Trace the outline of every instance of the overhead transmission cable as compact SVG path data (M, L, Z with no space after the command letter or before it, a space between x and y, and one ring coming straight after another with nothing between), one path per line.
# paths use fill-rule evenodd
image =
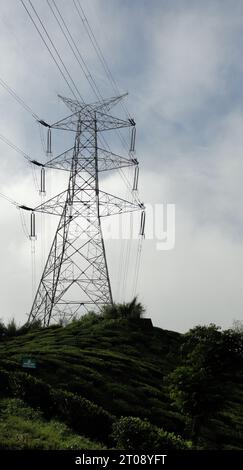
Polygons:
M87 33L93 46L109 80L112 86L116 93L120 94L118 87L112 75L108 65L93 32L86 15L81 5L80 0L73 0L75 7ZM119 296L120 289L123 285L123 293L126 289L128 268L129 268L130 255L131 247L127 240L124 240L124 244L122 244L119 263L119 269L118 298ZM134 280L134 295L136 290L138 279L139 270L141 258L142 240L140 239L138 243L135 265ZM139 196L137 192L133 193L131 184L121 168L119 171L127 187L131 192L135 200L139 201ZM121 141L125 148L126 143L119 131L118 131ZM129 113L124 104L123 108L127 116L130 117ZM121 282L122 268L123 264L123 282Z
M85 30L98 57L104 69L106 75L115 93L116 94L120 95L121 93L118 87L112 74L102 51L96 39L83 8L81 5L80 1L73 0L74 5L81 20ZM130 146L126 140L121 133L119 129L116 129L117 133L120 139L123 146L126 150ZM131 118L130 114L129 114L128 110L123 102L120 103L125 113L126 117Z
M79 50L67 24L56 3L55 0L52 0L58 15L60 17L58 18L50 2L50 0L46 0L48 5L60 28L80 67L85 77L89 83L93 91L99 102L103 101L103 97L86 63ZM119 130L117 130L121 141L125 148L127 149L127 144ZM82 18L78 10L78 13L82 21ZM120 93L117 88L116 92ZM103 137L103 141L106 142L106 141ZM74 3L75 7L77 8L76 4Z
M87 72L85 75L88 80L88 76L90 76L92 80L92 81L95 85L97 91L98 90L99 96L96 95L98 97L99 101L102 99L102 95L101 95L95 82L77 47L65 22L57 6L56 5L55 0L54 2L55 6L61 19L63 24L71 39L78 53L86 68ZM37 16L44 30L54 49L58 55L59 58L60 56L58 52L43 23L33 6L31 0L28 0ZM122 170L123 169L119 169L119 171L125 183L129 188L130 189L132 188ZM55 16L55 17L67 40L71 48L70 42L67 37L56 15ZM25 5L23 4L30 17L38 31L40 35L40 33L31 15ZM109 146L105 138L102 135L102 139L108 149L109 150L110 150ZM50 5L50 4L49 0L46 1L53 12L53 8ZM83 98L82 97L79 92L80 99L81 97L82 102L84 102ZM70 74L69 75L70 77L73 83L74 83L72 78ZM61 58L60 58L64 66L65 68L65 66ZM46 43L41 34L42 39ZM74 95L76 100L78 98ZM78 54L74 54L77 59L76 55ZM23 3L23 0L20 1ZM58 65L59 71L60 69ZM137 197L134 198L137 199ZM57 64L56 60L55 61ZM95 93L94 89L93 90Z
M36 175L34 165L32 165L32 159L21 149L11 142L11 141L1 134L0 135L0 140L1 140L11 148L17 152L22 156L31 164L33 180L36 187L37 191L39 190L39 186L38 184Z
M88 68L86 63L81 54L65 21L55 1L56 0L52 0L59 17L59 19L57 16L49 0L46 0L48 5L52 12L52 13L56 20L63 34L79 65L81 69L84 74L97 98L99 101L103 99L98 88L94 79Z
M89 83L94 93L98 100L98 101L102 101L103 99L102 95L84 59L81 54L71 33L55 1L53 0L53 4L55 7L58 17L57 16L49 0L46 0L48 5L60 28L64 36L76 59L81 69ZM124 146L127 150L127 144L124 139L119 130L117 131ZM78 13L81 19L80 13L78 10ZM119 92L118 88L115 92ZM81 98L83 103L85 101ZM76 4L74 3L75 6L77 10Z
M92 88L94 92L100 101L103 98L89 70L78 49L60 12L56 5L55 1L53 0L57 11L68 34L71 40L79 54L86 72L82 69ZM50 48L47 43L31 14L26 6L22 0L21 2L45 45L65 81L72 93L72 94L76 100L77 98L76 94L73 89ZM32 0L28 0L43 29L53 48L66 73L71 81L81 100L84 101L71 76L51 38L41 19L33 5L31 1ZM54 13L49 1L47 0L47 2L53 13L61 29L74 54L74 50L63 29L57 17ZM132 185L131 185L121 169L119 171L126 185L130 190L132 189ZM109 150L109 145L104 138L103 140L106 146ZM138 199L138 194L134 194L134 199ZM122 142L124 145L124 138L120 135ZM83 23L82 17L78 11L78 13ZM75 6L77 10L77 4L74 2ZM93 85L93 87L90 82L91 78ZM77 56L75 52L75 56L78 61ZM118 86L115 91L118 92ZM96 51L99 51L98 46ZM79 7L81 7L79 2ZM79 60L79 65L81 64ZM94 38L93 41L95 43Z
M112 74L108 64L101 49L99 44L91 27L89 21L81 4L80 0L73 0L73 2L80 18L87 33L93 46L100 61L104 69L109 81L114 89L115 93L120 94L120 91L116 82ZM132 190L132 188L122 169L119 170L119 171L126 185ZM126 148L127 143L122 135L118 129L117 131L124 148ZM123 102L121 102L121 107L122 105L124 111L128 118L131 117L129 112L127 108ZM139 200L139 193L136 191L134 199L138 202Z
M107 77L113 89L116 94L120 95L120 91L118 86L114 78L107 62L102 51L100 46L90 25L89 21L81 4L80 0L73 0L73 2L75 6L79 16L88 35L93 46L102 65L105 71ZM123 102L121 104L125 112L125 114L129 117L131 117L127 108Z
M40 119L36 113L25 103L23 99L19 96L18 95L15 90L8 85L1 77L0 80L0 84L16 101L28 112L32 115L32 117L38 121L40 120Z
M29 236L26 224L24 217L24 216L20 207L18 203L14 200L6 195L2 193L0 193L0 197L5 200L9 203L15 207L19 209L20 219L22 228L24 233L27 239L28 238L29 240Z
M6 200L11 204L17 207L20 205L17 203L17 202L6 195L2 193L0 193L0 197Z
M135 296L139 277L140 266L141 262L142 250L142 241L143 241L142 237L140 237L138 246L136 258L135 263L135 270L134 279L133 292L133 296Z
M84 11L79 1L78 0L79 9L75 0L73 0L74 5L81 20L87 33L96 52L105 70L106 74L116 93L120 94L119 89L114 79L107 63L99 45L92 30ZM129 189L133 195L134 200L139 201L139 193L132 193L132 186L129 181L122 169L119 169L119 172L125 184ZM124 148L127 150L127 143L118 128L117 132ZM109 151L110 150L109 146L105 138L102 135L102 139ZM130 118L130 115L124 104L123 109L125 110L125 114ZM52 1L55 3L55 0Z
M23 231L27 239L29 239L29 235L25 220L23 210L21 209L19 209L21 223Z
M44 44L52 58L59 70L62 76L71 92L75 99L77 99L77 97L73 89L64 73L55 56L50 48L47 43L42 33L38 27L30 12L25 4L23 0L20 0L22 4L33 24L35 28L42 40ZM53 48L57 54L60 58L60 62L61 62L68 76L70 76L70 75L67 69L54 45L53 44ZM51 43L53 43L53 42L47 32L47 36ZM34 10L35 10L33 6L29 0L29 2ZM41 19L39 23L42 23ZM73 82L72 78L70 77L72 82ZM43 26L44 32L45 30ZM81 96L79 92L78 92L80 96ZM76 89L76 84L75 87Z
M32 8L42 27L54 50L63 67L69 78L75 90L81 99L82 99L82 97L71 75L62 58L56 47L47 30L44 24L34 6L31 0L28 0Z
M31 158L22 150L14 144L11 141L1 134L0 135L0 139L6 144L17 152L21 154L24 158L30 162L31 162Z

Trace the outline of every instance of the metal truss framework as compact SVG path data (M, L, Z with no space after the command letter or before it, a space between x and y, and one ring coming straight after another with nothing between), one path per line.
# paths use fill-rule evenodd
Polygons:
M74 146L57 157L50 159L44 164L33 159L32 163L42 167L57 169L69 172L69 180L67 189L33 209L22 205L22 208L37 212L52 214L60 217L54 238L29 316L29 322L39 319L45 325L49 325L50 321L69 320L80 315L84 310L96 309L113 302L101 222L101 217L144 209L143 203L137 202L131 202L114 196L99 189L99 172L122 168L137 165L137 160L133 158L125 158L103 149L98 146L98 136L100 132L126 127L135 126L135 122L131 119L126 121L114 117L108 114L109 111L123 96L88 105L69 99L60 97L71 111L71 115L49 126L42 122L46 127L76 132Z

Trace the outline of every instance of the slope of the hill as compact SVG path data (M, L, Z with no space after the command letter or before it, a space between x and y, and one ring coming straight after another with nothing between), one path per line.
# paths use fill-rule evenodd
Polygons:
M28 406L20 399L0 399L0 450L32 450L36 449L41 450L101 450L105 448L85 437L74 434L66 425L55 420L48 421L44 419L40 411L37 411Z
M12 370L21 370L21 360L23 356L32 355L37 361L38 365L37 370L31 373L36 377L40 378L53 387L75 392L100 405L108 411L117 415L138 415L150 419L156 424L168 424L169 428L173 428L167 401L162 389L163 378L175 363L180 337L178 333L170 332L155 328L147 330L141 329L136 322L121 320L101 320L97 318L97 322L83 322L71 324L64 328L54 326L49 328L34 332L0 343L0 367L6 367Z
M54 326L44 329L34 331L12 338L0 340L0 368L3 372L3 383L6 378L4 373L8 374L8 382L2 393L6 399L9 390L15 390L8 395L23 399L35 408L35 402L31 397L39 393L47 393L40 384L48 386L52 394L48 419L61 419L68 413L72 414L72 406L76 411L80 405L75 397L79 396L87 409L92 401L93 428L97 427L97 435L95 429L89 429L87 423L91 422L85 414L84 429L80 432L79 425L72 420L63 420L77 432L107 445L107 438L102 439L102 429L107 429L109 421L121 416L138 416L167 431L183 435L185 424L185 417L175 411L170 401L163 378L177 366L182 336L178 333L155 328L145 328L143 321L120 320L107 320L93 317L64 327ZM237 376L235 391L223 413L211 423L212 428L205 431L211 445L221 448L243 448L241 444L243 436L243 387ZM21 364L23 356L33 357L37 362L37 369L25 371ZM30 389L21 390L28 372L31 376Z

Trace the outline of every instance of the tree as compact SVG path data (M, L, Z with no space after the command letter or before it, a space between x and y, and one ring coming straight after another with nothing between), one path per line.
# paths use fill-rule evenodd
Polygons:
M197 442L201 427L207 420L218 412L221 408L225 397L222 391L222 383L214 379L205 368L198 369L196 366L183 365L176 368L169 376L169 385L170 397L177 408L181 413L185 415L190 424L191 432L190 430L191 438L196 442Z
M237 319L233 320L232 329L234 332L238 333L243 334L243 322L239 320L235 320Z
M197 326L185 334L182 349L182 353L187 363L194 365L198 368L206 368L207 372L215 376L219 377L219 375L231 374L233 369L237 369L243 360L243 334L236 332L232 329L221 331L221 328L211 323L209 326Z
M184 335L184 339L181 351L182 353L182 359L181 363L168 377L169 392L173 402L180 412L184 414L191 422L191 437L197 442L201 427L209 418L217 414L223 407L226 399L232 386L232 378L236 371L239 370L243 360L243 335L237 333L232 330L221 331L219 327L212 324L208 326L197 326Z
M0 339L6 336L6 328L3 321L1 319L0 321Z

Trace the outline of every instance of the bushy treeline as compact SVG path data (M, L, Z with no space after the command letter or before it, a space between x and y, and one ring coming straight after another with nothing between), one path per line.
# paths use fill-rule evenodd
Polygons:
M222 331L222 329L211 323L209 326L197 326L184 335L182 344L180 350L180 358L178 362L178 366L166 378L166 382L168 387L170 398L175 407L181 414L185 416L187 424L187 431L194 443L200 442L204 445L202 436L205 432L205 428L210 427L217 418L227 407L228 400L233 397L237 386L237 382L242 382L242 377L241 373L243 362L243 332L239 330L230 329Z
M37 320L31 323L26 323L23 325L18 325L14 318L10 319L6 324L1 320L0 321L0 339L17 336L23 335L32 330L36 330L41 328L41 321Z
M125 303L115 303L111 305L104 305L99 313L91 311L85 314L79 318L73 318L69 323L75 323L80 322L80 327L82 324L93 323L100 319L138 319L142 317L145 311L141 303L137 301L137 296L131 302ZM42 328L42 324L41 320L35 320L29 323L27 322L23 325L19 326L13 317L12 319L5 324L2 319L0 322L0 338L4 338L22 335L27 333L32 330L37 330ZM64 327L68 324L64 320L60 319L56 326Z

